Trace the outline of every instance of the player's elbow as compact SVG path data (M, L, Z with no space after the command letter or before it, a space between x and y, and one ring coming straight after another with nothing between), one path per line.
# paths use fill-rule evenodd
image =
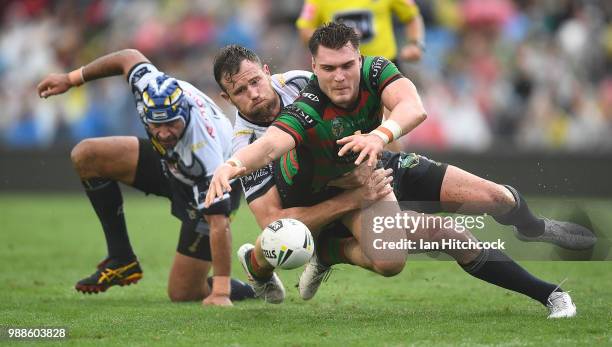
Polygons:
M424 122L427 118L427 113L426 115L425 111L421 111L423 112L418 116L419 123L420 123Z
M145 62L149 62L146 56L138 50L133 48L128 48L130 49L125 49L120 51L119 53L122 58L121 60L124 74L128 74L132 67L139 63Z

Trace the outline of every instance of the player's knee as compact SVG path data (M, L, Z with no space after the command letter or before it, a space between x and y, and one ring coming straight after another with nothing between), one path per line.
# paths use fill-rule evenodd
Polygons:
M405 261L401 261L397 260L398 261L373 261L373 267L376 272L381 275L385 277L391 277L396 275L400 273L403 269L405 265Z
M71 160L76 171L80 174L87 172L92 163L95 157L95 142L91 139L86 139L81 141L72 149L71 154Z
M171 302L185 302L203 300L203 294L192 290L174 288L170 287L168 290L168 296Z

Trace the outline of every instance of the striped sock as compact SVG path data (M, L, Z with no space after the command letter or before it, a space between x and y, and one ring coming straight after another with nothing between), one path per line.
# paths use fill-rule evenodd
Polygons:
M246 264L249 271L253 277L257 280L261 281L265 281L269 280L272 276L272 271L268 271L261 268L257 261L255 254L253 250L250 250L246 257Z

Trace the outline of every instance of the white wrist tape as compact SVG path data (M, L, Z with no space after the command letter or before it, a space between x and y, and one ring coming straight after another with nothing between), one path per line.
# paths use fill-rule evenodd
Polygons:
M379 137L387 144L390 142L389 136L383 132L377 129L376 129L369 133L370 134L375 135Z
M396 121L389 119L385 121L384 121L381 126L386 128L387 129L393 134L393 138L391 141L395 140L402 136L402 128Z
M81 68L72 71L68 74L68 78L70 82L73 86L79 86L85 83L85 80L83 74L83 67L79 67Z

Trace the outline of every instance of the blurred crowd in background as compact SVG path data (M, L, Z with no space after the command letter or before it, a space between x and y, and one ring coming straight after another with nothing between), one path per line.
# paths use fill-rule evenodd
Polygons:
M402 63L401 69L418 87L429 115L428 120L402 141L406 149L481 151L494 150L599 152L612 150L612 1L524 0L436 0L417 1L426 24L426 51L423 60L416 64ZM137 48L163 71L193 84L215 99L232 119L234 109L218 96L219 91L212 74L213 57L219 47L233 43L253 48L275 72L310 68L310 57L294 27L303 1L297 0L94 0L90 1L6 0L0 4L0 148L46 148L71 145L86 137L114 135L144 135L127 82L119 77L86 84L64 95L44 100L37 98L35 86L49 72L67 72L107 53L125 48Z

